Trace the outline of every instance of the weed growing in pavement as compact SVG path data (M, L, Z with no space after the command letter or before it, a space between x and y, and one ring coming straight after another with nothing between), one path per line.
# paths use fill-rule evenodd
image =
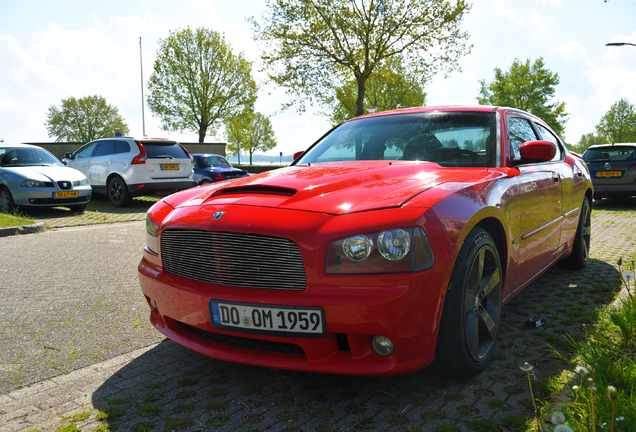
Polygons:
M618 269L622 276L625 295L618 298L616 302L604 307L599 311L597 323L587 330L587 340L577 342L569 338L569 348L576 354L570 361L555 351L556 355L570 364L577 383L568 386L570 399L561 405L561 411L552 413L549 420L553 427L549 429L546 425L550 404L545 404L541 409L537 407L533 392L531 376L532 366L527 363L520 368L527 373L533 405L535 409L535 426L537 431L546 432L550 430L555 432L578 431L592 432L633 430L636 419L636 297L633 286L636 262L632 260L628 265L628 270L623 270L623 259L618 260Z

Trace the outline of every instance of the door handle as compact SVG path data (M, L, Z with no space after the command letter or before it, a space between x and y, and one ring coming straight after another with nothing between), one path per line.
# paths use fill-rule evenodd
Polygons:
M552 174L553 181L556 183L558 183L560 181L560 177L558 173L554 172Z

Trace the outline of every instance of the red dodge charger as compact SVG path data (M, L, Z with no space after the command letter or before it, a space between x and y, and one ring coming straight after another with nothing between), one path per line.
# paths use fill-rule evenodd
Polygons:
M349 120L331 130L295 159L291 166L248 177L189 189L164 198L150 208L146 219L147 242L139 268L140 285L149 305L151 323L162 333L185 347L216 359L274 368L357 375L384 375L411 372L431 365L441 372L456 377L470 377L485 368L492 357L502 319L502 306L555 263L574 270L584 267L588 258L591 232L590 212L593 189L587 165L567 148L546 123L531 114L511 108L478 106L474 107L422 107L378 113Z

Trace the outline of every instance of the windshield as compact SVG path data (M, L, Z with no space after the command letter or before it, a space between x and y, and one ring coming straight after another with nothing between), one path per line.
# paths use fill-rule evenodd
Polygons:
M46 150L39 148L0 148L0 166L5 167L30 166L63 166L63 164L54 156Z
M636 148L632 146L613 146L609 147L590 148L586 150L583 156L584 162L599 162L603 161L605 162L612 161L616 162L621 161L632 161L636 159L635 150Z
M209 156L205 157L196 157L197 166L201 168L214 167L231 167L230 163L224 158L220 156Z
M372 117L349 121L336 128L310 149L296 164L369 160L399 160L435 162L442 166L464 167L494 167L496 163L496 115L490 112L426 112Z

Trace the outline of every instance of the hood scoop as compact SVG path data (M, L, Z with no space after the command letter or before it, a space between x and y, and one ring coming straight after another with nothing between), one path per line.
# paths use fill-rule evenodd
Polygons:
M242 186L225 188L215 191L210 198L237 196L237 195L244 196L259 196L266 195L270 196L291 197L297 193L297 190L289 188L270 186L248 185L250 186Z

